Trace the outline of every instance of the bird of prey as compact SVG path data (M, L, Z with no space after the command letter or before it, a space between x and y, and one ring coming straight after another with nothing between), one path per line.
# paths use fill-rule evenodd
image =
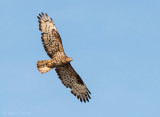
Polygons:
M82 101L86 102L87 101L89 102L91 92L90 94L90 92L86 86L81 78L73 68L70 63L72 60L72 58L67 56L66 55L63 48L61 38L53 21L51 17L50 19L49 16L45 13L46 14L42 13L37 16L39 24L39 29L42 33L41 34L41 39L45 50L47 54L50 58L50 60L39 60L37 63L37 68L41 73L45 73L49 71L54 68L55 68L55 72L56 71L59 78L66 87L71 89L71 93L77 97L82 103Z

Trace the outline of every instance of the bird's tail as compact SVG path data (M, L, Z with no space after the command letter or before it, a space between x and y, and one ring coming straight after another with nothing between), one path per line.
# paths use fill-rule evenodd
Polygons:
M49 71L53 68L54 68L53 65L53 61L49 60L39 60L37 63L37 68L41 73L45 73Z

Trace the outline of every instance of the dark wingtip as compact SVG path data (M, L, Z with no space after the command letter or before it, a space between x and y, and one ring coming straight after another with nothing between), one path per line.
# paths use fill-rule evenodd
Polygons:
M82 98L80 98L81 103L82 102Z
M89 93L90 95L91 93L88 88L87 89Z
M91 99L90 95L88 94L89 99Z
M87 98L86 96L86 100L89 102L88 96Z
M45 14L48 18L48 14L46 13Z
M43 17L41 16L43 15L39 14L40 17Z
M40 21L41 18L38 16L37 17Z
M83 97L83 101L86 103L85 97L84 99Z

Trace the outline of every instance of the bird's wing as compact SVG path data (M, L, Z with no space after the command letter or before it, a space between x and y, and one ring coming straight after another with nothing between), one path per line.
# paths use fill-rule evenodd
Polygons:
M41 37L44 48L50 58L52 58L56 52L61 51L63 51L63 48L61 38L58 32L52 19L52 18L50 19L46 13L44 16L43 12L42 14L39 14L39 16L37 16L39 24L39 29L42 33L41 32Z
M69 62L68 64L66 64L62 66L56 67L56 69L55 69L58 75L58 76L64 85L68 88L68 87L71 88L71 93L76 96L77 96L78 100L79 98L82 103L82 101L86 102L86 99L89 103L89 98L91 99L89 94L91 94L90 92L84 83L81 78L76 72L73 68Z

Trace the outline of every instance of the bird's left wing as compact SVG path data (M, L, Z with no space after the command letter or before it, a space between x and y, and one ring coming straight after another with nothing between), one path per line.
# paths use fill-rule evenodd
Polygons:
M68 88L68 87L71 88L71 93L76 96L77 96L78 100L79 98L82 103L82 101L86 102L86 99L89 103L89 98L91 99L89 94L91 94L90 92L84 83L81 78L76 72L73 68L69 62L68 64L66 64L62 66L56 67L56 69L55 69L60 79L64 85Z
M39 29L42 33L41 32L41 37L43 44L45 50L50 58L51 58L57 53L55 52L62 51L64 52L62 44L61 38L52 19L53 18L48 18L50 17L46 14L42 14L44 13L40 14L38 15L40 16L37 16L39 24Z

